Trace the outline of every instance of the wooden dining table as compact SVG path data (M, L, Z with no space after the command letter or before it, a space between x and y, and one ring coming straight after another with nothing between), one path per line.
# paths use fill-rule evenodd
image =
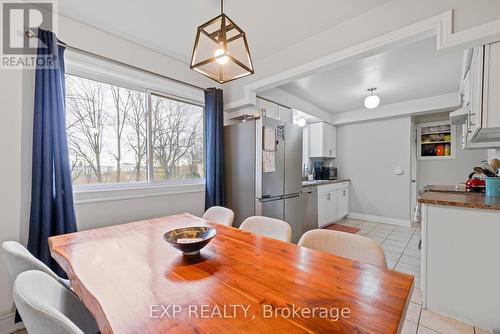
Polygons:
M67 273L74 291L93 314L102 333L367 333L379 333L388 334L400 332L413 287L414 277L405 274L283 242L205 220L189 214L180 214L51 237L49 243L51 254ZM164 232L185 226L210 226L216 229L217 234L198 256L185 256L163 240Z

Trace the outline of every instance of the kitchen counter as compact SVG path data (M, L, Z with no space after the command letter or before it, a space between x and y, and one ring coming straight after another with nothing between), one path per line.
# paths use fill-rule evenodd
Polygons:
M304 181L302 182L302 186L305 187L315 186L327 184L332 184L346 182L350 181L350 179L338 179L334 180L322 180Z
M419 203L435 205L454 206L468 208L496 210L500 210L500 197L488 197L483 194L449 191L451 192L435 191L427 191L419 198Z

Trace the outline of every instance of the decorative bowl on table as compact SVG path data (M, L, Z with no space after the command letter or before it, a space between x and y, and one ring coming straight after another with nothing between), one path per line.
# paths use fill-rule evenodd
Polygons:
M201 249L207 245L210 241L216 234L216 230L214 228L205 226L199 226L197 227L187 227L175 229L167 232L163 235L164 240L170 244L175 248L183 252L184 255L194 255L199 254Z

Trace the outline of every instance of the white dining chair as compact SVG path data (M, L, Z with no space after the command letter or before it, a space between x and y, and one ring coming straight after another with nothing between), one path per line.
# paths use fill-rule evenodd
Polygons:
M247 218L240 226L240 229L252 232L256 234L266 236L271 238L288 242L291 242L292 230L289 224L281 220L276 219L262 216L255 216Z
M86 334L90 333L94 334L100 332L92 315L80 300L76 296L61 285L51 276L42 271L34 270L30 270L20 273L17 277L14 283L13 295L15 304L23 320L23 322L29 334Z
M230 209L224 207L218 206L213 206L207 210L203 216L204 219L221 224L228 226L232 226L234 217L234 212Z
M360 235L337 231L321 229L315 229L304 233L300 239L297 245L304 247L344 257L364 263L370 264L385 268L387 267L384 251L376 241Z
M28 270L38 270L46 273L52 277L65 287L71 289L69 280L61 278L56 274L46 265L30 253L24 246L17 242L13 241L6 241L2 243L2 245L4 258L7 265L7 269L12 278L15 279L21 273Z

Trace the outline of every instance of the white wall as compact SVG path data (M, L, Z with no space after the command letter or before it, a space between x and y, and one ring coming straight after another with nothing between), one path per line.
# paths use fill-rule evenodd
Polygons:
M469 174L474 166L480 166L479 161L487 159L487 149L475 149L463 150L459 142L461 127L457 127L457 137L456 154L455 159L445 160L417 160L417 185L419 190L423 186L430 184L449 185L454 185L465 182ZM415 124L430 122L441 121L445 121L449 120L449 113L440 113L435 115L422 116L415 119Z
M17 71L1 71L0 76L0 113L2 121L0 123L0 149L3 155L1 167L1 175L3 175L2 188L0 192L0 210L1 214L0 241L10 240L18 240L20 231L21 191L21 154L20 150L21 142L21 111L22 89L22 75ZM12 282L9 277L4 264L0 265L0 296L0 318L7 313L11 312L12 308Z
M384 217L388 221L402 224L409 223L410 215L410 150L411 118L407 117L350 124L337 127L337 158L333 160L333 165L337 167L340 178L351 178L350 211L353 215ZM394 175L395 167L400 167L403 171L402 175Z
M0 197L0 211L2 215L0 231L0 242L7 240L18 240L26 244L28 227L31 186L31 137L33 113L33 97L34 75L33 71L11 70L0 70L0 111L1 115L0 130L0 148L4 157L0 166L0 175L4 175ZM98 201L84 200L75 202L78 225L79 229L85 229L171 214L185 212L200 215L204 207L204 194L202 185L189 187L189 192L180 194L162 192L150 197L142 197L148 192L141 191L140 198L118 199L102 199ZM212 82L190 70L188 65L85 25L62 17L59 22L59 38L70 45L171 77L203 87L213 86ZM13 307L11 292L12 282L3 264L0 268L0 334L11 326ZM132 192L127 192L122 195L130 196Z

